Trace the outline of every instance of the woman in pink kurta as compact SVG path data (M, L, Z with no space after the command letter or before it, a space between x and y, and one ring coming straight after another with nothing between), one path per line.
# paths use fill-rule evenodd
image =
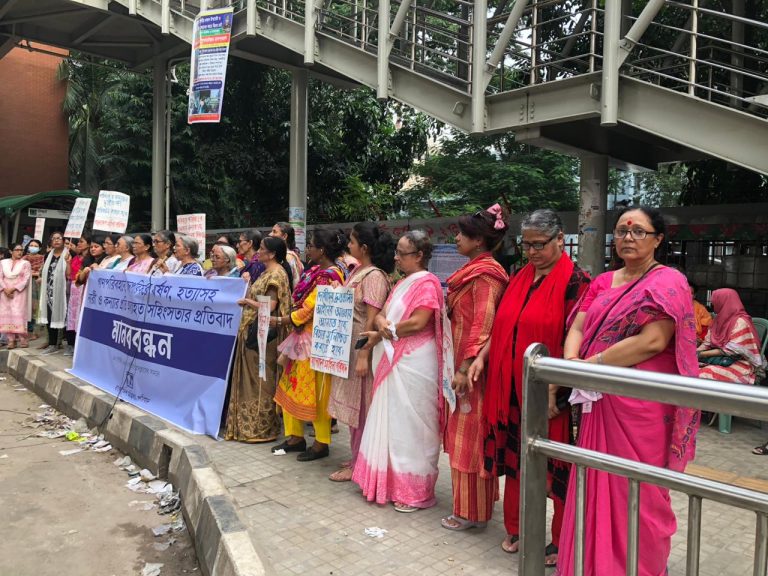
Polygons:
M23 248L21 244L15 244L12 249L12 257L0 261L0 324L0 333L6 335L8 342L8 349L16 348L16 336L20 347L27 348L27 324L30 318L29 313L29 304L31 269L30 263L22 258L23 254Z
M684 275L655 261L654 252L664 238L664 222L657 210L646 208L627 210L621 214L614 231L617 253L625 265L618 270L602 274L592 282L579 307L565 344L564 352L567 359L694 377L698 375L695 324L689 289ZM694 455L695 437L699 423L699 411L661 403L573 389L570 403L583 405L578 441L580 447L682 472ZM626 478L593 469L587 470L584 536L584 576L623 576L626 572L628 511L628 483ZM668 489L644 482L640 488L638 576L665 576L676 522ZM571 576L574 572L575 473L577 467L572 467L568 491L556 575Z

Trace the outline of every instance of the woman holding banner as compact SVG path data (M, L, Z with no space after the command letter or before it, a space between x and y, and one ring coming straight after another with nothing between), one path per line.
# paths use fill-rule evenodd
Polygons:
M445 403L441 390L443 359L448 352L448 341L443 339L442 321L443 295L440 280L426 269L432 252L432 245L425 231L415 230L405 233L399 240L395 254L396 265L406 275L392 290L384 308L375 318L375 330L362 333L369 340L363 348L373 349L373 394L352 478L360 487L367 500L383 504L392 501L397 512L408 513L434 506L442 427L445 420Z
M258 321L257 312L261 304L258 300L259 295L270 297L270 315L277 317L287 316L290 312L291 289L292 283L291 270L286 260L286 243L279 238L267 237L262 240L257 256L266 269L250 287L247 297L237 302L244 308L238 335L232 374L232 386L227 415L225 439L251 443L273 442L280 435L280 424L274 399L277 381L277 346L286 334L287 325L280 327L273 339L266 344L265 380L259 379L259 351L246 345L251 326ZM226 248L234 253L233 248Z
M133 258L133 242L134 240L132 236L124 235L123 234L115 244L115 254L119 256L117 260L111 264L109 268L116 271L126 271Z
M98 268L103 269L110 269L116 262L120 260L120 256L117 252L117 244L120 238L120 234L112 233L106 235L102 244L104 249L105 258L99 263Z
M63 235L59 232L54 232L50 238L51 249L48 254L41 273L41 287L39 307L39 324L48 326L48 345L41 353L45 355L52 354L58 350L58 341L61 329L66 328L67 296L67 275L68 261L72 258L69 250L64 243Z
M77 284L77 278L83 266L83 262L90 249L91 244L91 240L90 236L82 235L75 246L74 250L74 254L68 262L67 271L67 278L70 279L70 285L68 303L66 329L66 337L67 343L63 355L66 356L72 356L74 352L74 346L76 338L76 332L82 300L83 288L82 284Z
M152 251L152 237L148 234L138 234L133 239L132 249L134 257L129 263L126 270L130 272L141 274L148 274L151 267L155 260Z
M394 271L394 239L387 233L381 232L375 222L362 222L355 225L350 235L349 252L359 263L345 282L345 287L354 289L354 306L352 332L352 342L356 341L362 332L373 330L375 317L383 307L391 286L388 275ZM347 378L333 377L328 410L330 414L350 427L351 458L349 462L342 463L341 468L329 476L330 480L337 482L349 481L357 458L367 413L371 400L373 379L370 350L356 350L353 345L350 351L349 374Z
M294 289L291 315L270 318L270 326L290 326L294 330L278 348L287 362L276 391L275 400L283 409L283 414L286 440L271 451L300 452L296 459L300 461L310 461L328 456L331 437L331 418L327 411L331 385L330 375L312 370L310 366L310 352L314 312L318 286L344 282L343 272L335 262L341 254L345 237L341 231L336 232L318 228L307 247L308 255L315 265L306 270ZM315 444L307 450L303 421L312 421L316 435Z
M31 267L29 262L23 259L24 248L20 243L12 244L11 258L0 260L0 333L7 337L9 350L16 347L16 338L18 337L19 347L24 348L28 347L27 334L27 324L29 320L29 297L31 293L30 281L31 277Z
M175 274L182 275L203 276L203 268L197 260L198 256L198 242L190 236L180 234L177 238L174 253L180 264Z

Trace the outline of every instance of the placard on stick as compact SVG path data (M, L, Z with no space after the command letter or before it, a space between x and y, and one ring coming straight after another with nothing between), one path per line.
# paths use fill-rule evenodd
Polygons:
M100 191L94 218L93 229L98 230L123 234L126 230L129 216L130 202L130 196L119 192L102 190Z
M89 210L92 200L91 198L77 198L69 218L64 234L64 238L78 238L81 236L88 216Z
M333 288L329 286L318 286L314 318L310 363L310 367L314 370L346 378L348 376L354 307L354 290L350 288Z
M197 213L195 214L186 214L177 216L177 226L178 232L189 236L193 238L197 241L200 254L205 253L206 227L206 213Z
M46 218L36 218L35 225L35 229L33 238L38 240L42 242L44 233L45 222Z

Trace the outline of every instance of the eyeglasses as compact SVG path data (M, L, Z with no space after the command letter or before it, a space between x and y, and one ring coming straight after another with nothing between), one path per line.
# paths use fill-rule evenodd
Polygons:
M153 239L152 242L153 245L160 244L166 244L169 243L164 240L157 239Z
M546 246L548 244L559 235L559 231L552 236L544 242L532 242L534 243L523 241L521 244L522 250L525 252L529 251L531 248L535 251L539 251L543 250Z
M642 228L617 228L614 232L614 237L619 239L623 239L629 234L633 239L638 240L643 240L649 235L653 236L657 236L659 233L648 231Z
M417 254L420 251L403 252L397 249L395 251L395 255L396 255L402 258L403 257L409 255Z

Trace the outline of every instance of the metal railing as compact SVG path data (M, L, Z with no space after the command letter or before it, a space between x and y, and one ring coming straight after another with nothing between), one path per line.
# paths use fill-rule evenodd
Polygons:
M628 478L627 575L636 576L638 567L638 542L640 499L640 484L644 482L686 493L689 497L686 576L699 575L702 500L706 499L755 512L756 520L753 576L766 576L768 568L768 494L747 489L623 458L548 440L548 384L575 386L588 390L736 415L761 420L768 420L768 390L753 387L617 367L583 363L547 357L546 346L534 343L525 352L523 392L521 501L525 503L521 511L520 576L540 576L544 575L547 459L552 458L576 465L576 497L574 559L574 576L583 575L586 489L586 469L591 468Z

